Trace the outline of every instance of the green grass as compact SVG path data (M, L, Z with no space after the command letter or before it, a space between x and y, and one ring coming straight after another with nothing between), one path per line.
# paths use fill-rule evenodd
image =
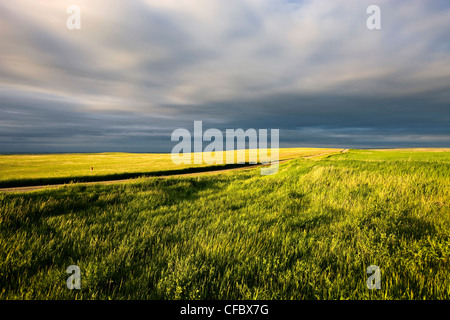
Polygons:
M338 154L317 160L297 159L281 164L277 175L261 176L259 169L183 178L142 178L132 182L110 185L70 185L58 189L19 194L0 193L0 298L5 299L450 299L450 152L352 150L346 154ZM81 268L81 290L67 290L65 269L73 263ZM377 264L381 270L381 290L369 290L366 286L366 267Z

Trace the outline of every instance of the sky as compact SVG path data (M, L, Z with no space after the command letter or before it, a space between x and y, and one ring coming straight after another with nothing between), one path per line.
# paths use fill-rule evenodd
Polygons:
M307 0L303 1L265 0L0 0L0 153L83 152L170 152L176 143L171 141L172 130L183 128L193 132L193 121L203 121L203 129L280 129L280 147L388 148L393 147L450 147L450 2L446 0ZM381 30L370 30L366 25L369 5L378 5L381 11ZM79 5L81 29L70 30L65 23L71 14L66 11L70 5Z

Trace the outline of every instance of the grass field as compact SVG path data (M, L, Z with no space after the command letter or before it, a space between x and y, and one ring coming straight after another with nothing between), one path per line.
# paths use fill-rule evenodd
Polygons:
M351 150L346 153L311 159L301 157L281 164L278 174L261 177L259 168L248 170L190 177L142 178L129 182L111 185L69 185L57 189L22 193L0 193L0 299L450 299L450 149L431 150ZM2 181L18 179L43 178L57 173L47 167L49 161L38 162L33 156L0 156ZM67 177L67 173L79 176L92 164L85 155L55 156L56 166L61 165L60 177ZM105 154L101 167L107 167L110 173L135 169L139 172L155 170L143 159L139 168L129 169L124 162L128 155L121 155L114 165ZM81 290L67 290L67 267L74 264L81 268ZM381 269L381 290L368 290L366 268L375 264ZM287 157L304 155L298 150Z
M206 164L193 164L193 153L191 156L192 164L177 165L173 163L170 154L141 154L119 153L102 153L100 154L66 154L32 155L0 155L0 187L14 187L32 185L89 181L96 181L110 179L116 179L135 178L141 176L174 172L189 172L194 169L206 167ZM279 160L297 157L303 157L319 155L325 153L338 153L342 149L322 148L296 148L288 149L280 148L279 153ZM227 152L221 152L225 163ZM246 150L246 161L248 161L248 150Z

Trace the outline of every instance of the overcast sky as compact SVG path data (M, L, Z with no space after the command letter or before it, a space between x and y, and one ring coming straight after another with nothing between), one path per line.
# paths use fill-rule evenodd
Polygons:
M175 128L193 129L193 120L202 120L204 128L233 129L279 129L281 147L450 147L450 1L438 0L308 0L304 1L270 0L20 0L11 1L0 0L0 152L100 152L107 151L152 152L170 151L176 143L169 139ZM376 3L381 9L381 30L368 30L366 7ZM66 25L68 5L78 5L81 10L81 30L69 30Z

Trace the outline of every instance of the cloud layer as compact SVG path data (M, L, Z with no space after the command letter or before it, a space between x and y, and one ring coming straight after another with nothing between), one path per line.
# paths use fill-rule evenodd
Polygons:
M404 146L450 146L450 5L446 0L376 1L381 10L381 30L368 30L366 9L373 1L347 0L334 1L242 0L99 0L95 1L20 0L0 5L0 152L134 151L138 152L171 151L170 133L177 127L192 129L194 120L203 120L204 127L229 128L279 128L281 146L399 147ZM81 30L68 30L66 8L73 3L81 7Z

